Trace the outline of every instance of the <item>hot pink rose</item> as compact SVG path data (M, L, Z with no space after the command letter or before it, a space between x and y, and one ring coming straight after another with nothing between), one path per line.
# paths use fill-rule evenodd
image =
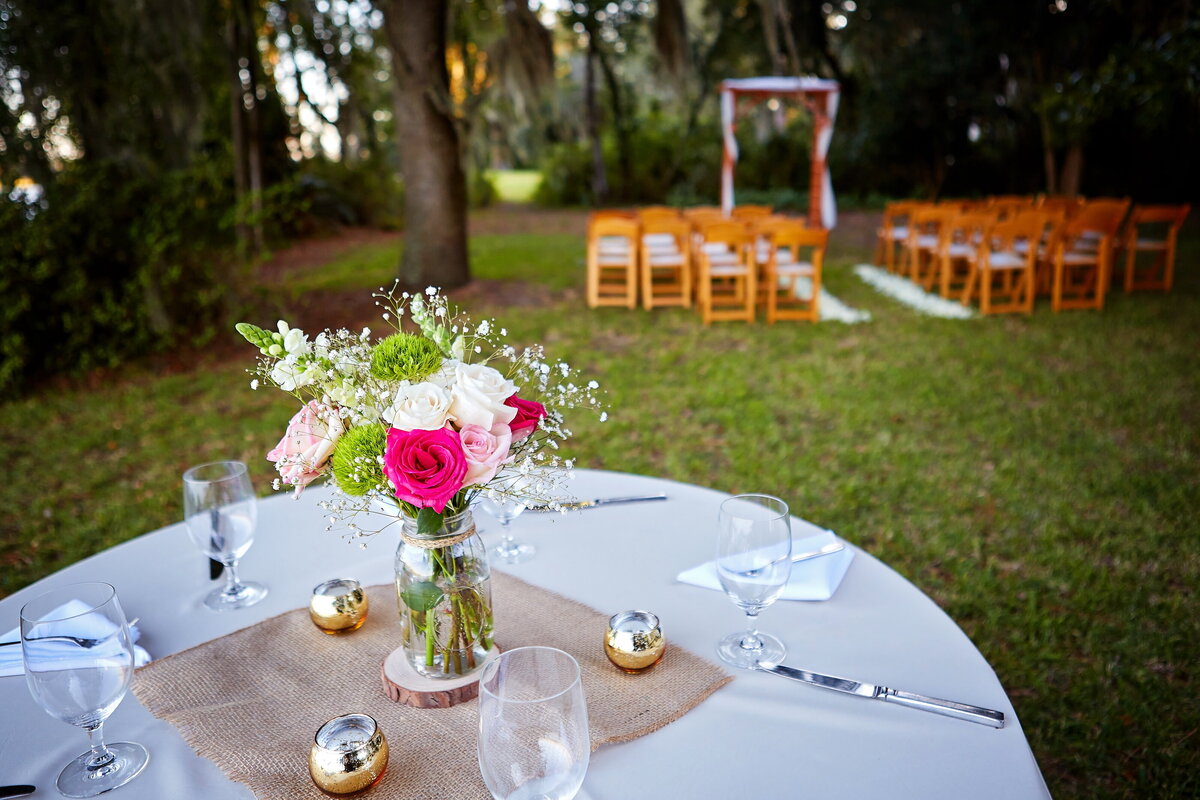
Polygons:
M389 428L384 456L384 472L395 488L395 496L420 508L428 507L442 514L446 505L462 487L468 464L458 434L449 429L403 431L396 428Z
M465 425L460 432L461 443L467 462L467 471L463 482L465 486L485 484L494 477L498 469L507 459L512 440L512 431L508 425L498 423L489 431L475 424Z
M345 429L335 412L327 412L325 420L320 417L321 405L313 399L292 417L285 434L276 447L267 454L267 458L274 462L283 482L295 486L297 494L312 481L321 475L338 439Z
M513 441L520 442L536 430L541 419L546 417L547 413L544 405L535 401L525 400L514 394L505 400L505 404L516 409L516 415L509 425L512 431Z

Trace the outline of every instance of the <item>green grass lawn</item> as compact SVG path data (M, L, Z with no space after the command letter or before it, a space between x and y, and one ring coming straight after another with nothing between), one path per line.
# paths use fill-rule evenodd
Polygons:
M531 203L542 180L542 176L540 170L511 170L494 170L487 173L488 178L496 189L498 197L501 202L521 203Z
M1168 295L1114 293L1105 311L1054 314L1042 303L1033 315L958 321L924 318L868 289L849 270L864 253L844 250L831 254L826 286L845 301L875 315L869 324L702 325L687 310L586 310L574 291L551 305L477 308L504 321L516 343L536 342L600 379L611 396L610 422L575 420L574 454L584 466L657 475L731 491L762 490L785 498L797 514L834 529L891 565L936 600L972 636L1008 690L1055 797L1194 797L1200 795L1200 708L1196 675L1200 640L1200 254L1194 234L1181 256L1177 290ZM292 409L285 395L249 389L244 363L205 362L168 377L135 365L117 379L49 389L4 405L0 457L10 477L0 487L0 594L8 593L83 556L181 518L179 475L187 465L226 456L245 459L264 490L271 477L263 453L276 442ZM569 236L479 236L471 243L477 276L581 288L583 241ZM295 278L289 287L297 294L377 286L390 280L396 249L369 247Z

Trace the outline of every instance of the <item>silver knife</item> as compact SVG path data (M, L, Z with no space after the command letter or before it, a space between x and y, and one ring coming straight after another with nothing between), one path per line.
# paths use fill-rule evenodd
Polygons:
M562 510L581 510L606 505L623 504L653 501L666 500L667 496L663 494L657 495L619 497L563 502L559 504ZM527 510L533 512L541 512L558 510L547 504L529 506Z
M1003 728L1005 724L1005 715L999 711L936 698L929 697L876 685L821 674L767 662L759 662L755 668L803 683L872 699L877 699L996 728Z
M8 798L14 798L23 797L32 794L36 791L36 787L32 785L15 785L11 786L0 786L0 800Z
M834 541L816 550L793 555L791 558L793 564L836 553L845 549L845 543L841 541Z

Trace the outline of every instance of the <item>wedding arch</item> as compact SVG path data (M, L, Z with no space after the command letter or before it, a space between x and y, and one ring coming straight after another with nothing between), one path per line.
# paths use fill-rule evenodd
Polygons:
M833 229L837 218L831 178L826 160L830 144L839 101L840 85L835 81L810 77L758 77L742 79L727 79L720 84L720 100L724 146L721 188L721 205L727 215L734 206L734 168L738 158L738 150L734 130L738 101L744 98L757 103L773 97L797 98L813 114L814 126L811 165L809 215L810 224Z

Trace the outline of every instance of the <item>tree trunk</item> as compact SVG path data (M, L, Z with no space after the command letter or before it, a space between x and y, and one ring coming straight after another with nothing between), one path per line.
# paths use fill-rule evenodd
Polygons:
M397 142L405 192L405 245L398 275L403 286L417 289L432 285L453 289L470 281L466 232L467 189L450 95L446 56L447 0L390 0L381 4L394 72L393 104L397 126Z
M1054 149L1052 131L1046 110L1042 110L1038 113L1042 136L1044 170L1046 183L1046 194L1053 195L1058 193L1058 174Z
M1059 185L1060 192L1069 197L1076 197L1080 192L1083 164L1083 150L1081 144L1071 144L1065 155Z
M602 146L599 133L598 116L595 93L595 46L591 36L589 36L585 60L585 84L584 89L585 121L592 148L593 170L593 194L597 204L602 205L608 201L608 184Z
M613 117L612 123L616 134L617 144L618 165L623 193L629 194L633 183L632 172L631 146L629 140L628 111L623 102L621 87L616 73L604 51L597 47L596 54L597 60L601 67L610 96L610 104ZM626 195L625 200L631 199ZM589 35L589 41L593 40Z

